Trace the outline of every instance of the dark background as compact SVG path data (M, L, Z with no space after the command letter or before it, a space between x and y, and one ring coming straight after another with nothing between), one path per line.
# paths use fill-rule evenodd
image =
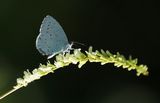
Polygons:
M119 52L127 57L131 54L134 58L138 58L140 63L148 65L150 74L149 76L143 76L137 77L135 71L128 72L128 71L121 68L117 68L110 64L102 66L98 63L88 63L80 69L72 65L68 67L57 70L54 74L50 74L30 84L25 88L20 89L11 95L0 101L0 103L159 103L160 90L159 79L160 72L159 67L159 61L160 57L159 54L160 14L159 3L152 0L138 0L130 1L112 0L108 1L104 0L1 0L0 3L0 92L1 94L12 88L12 87L16 82L16 78L23 76L23 70L29 69L30 71L39 66L40 63L45 63L47 62L46 58L39 54L35 47L35 42L36 38L39 33L39 28L44 17L49 14L58 20L66 33L69 40L79 42L84 44L87 46L78 46L86 50L91 45L96 49L102 49L111 51L113 53Z

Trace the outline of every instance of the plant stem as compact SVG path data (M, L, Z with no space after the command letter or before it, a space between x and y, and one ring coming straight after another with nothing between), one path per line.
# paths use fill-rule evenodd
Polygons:
M12 88L14 89L10 90L1 96L0 95L0 100L4 98L17 90L21 88Z

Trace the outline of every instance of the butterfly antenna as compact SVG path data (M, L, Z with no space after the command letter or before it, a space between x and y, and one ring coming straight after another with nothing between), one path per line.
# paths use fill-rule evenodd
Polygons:
M87 46L84 44L79 42L73 41L72 41L71 45L76 45L76 44L84 46Z

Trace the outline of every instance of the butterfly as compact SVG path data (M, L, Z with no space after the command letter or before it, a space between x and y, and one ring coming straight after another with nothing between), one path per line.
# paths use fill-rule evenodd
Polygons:
M53 16L48 15L43 19L40 29L40 32L38 36L37 35L36 43L36 47L39 52L43 55L47 56L48 59L52 58L54 56L59 53L64 53L70 51L72 48L73 43L72 45L72 43L70 44L66 35L59 23L52 17Z

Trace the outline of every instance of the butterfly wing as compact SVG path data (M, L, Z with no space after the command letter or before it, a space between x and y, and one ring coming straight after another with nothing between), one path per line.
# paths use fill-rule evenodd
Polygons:
M47 15L42 22L40 29L40 33L37 38L36 41L36 47L41 54L44 55L48 56L48 57L52 56L52 57L56 54L60 52L64 52L62 51L68 48L67 47L69 44L68 40L65 33L59 23L52 17L48 15Z

